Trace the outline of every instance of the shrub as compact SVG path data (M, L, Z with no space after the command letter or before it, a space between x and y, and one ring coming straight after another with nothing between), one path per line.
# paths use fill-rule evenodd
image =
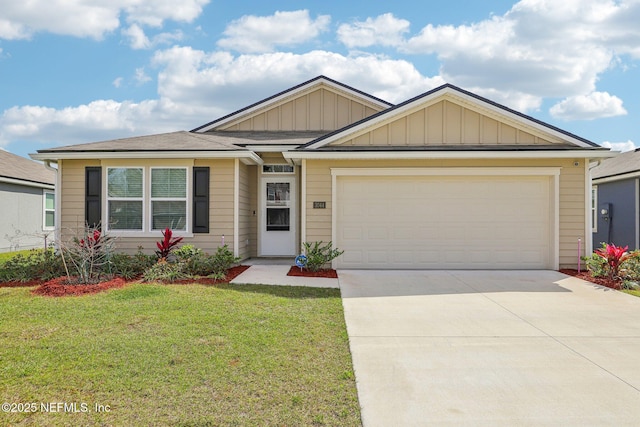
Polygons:
M149 282L159 281L162 282L172 282L188 278L190 277L184 270L184 263L177 262L175 263L166 262L161 260L153 265L144 272L143 277L144 281Z
M219 275L225 275L228 270L240 261L240 258L234 256L232 251L228 247L226 244L221 247L218 247L215 254L211 255L209 260L210 268L211 272L208 274Z
M167 260L172 250L176 248L174 247L184 239L181 237L172 238L173 233L171 229L167 227L162 233L163 237L163 240L156 242L157 248L156 254L159 260Z
M303 242L303 251L307 257L306 268L310 271L314 272L318 271L337 257L345 252L332 248L332 242L323 245L323 241L317 242Z
M614 280L620 278L620 268L624 262L631 258L633 256L627 252L628 246L622 247L615 246L614 244L604 244L601 248L596 249L594 253L605 261L605 270L609 278Z
M102 232L97 228L89 227L87 233L82 238L74 237L71 242L62 245L62 256L66 271L67 276L76 276L78 283L83 284L99 283L101 275L108 273L110 259L114 252L114 238ZM72 267L72 271L68 270Z
M110 273L128 280L142 276L145 271L156 263L156 259L155 255L147 255L142 252L142 248L140 246L136 254L132 255L121 253L112 254L109 265Z
M27 252L19 253L6 261L0 269L0 281L20 281L24 282L32 280L47 280L65 275L65 271L61 257L52 250L34 249Z

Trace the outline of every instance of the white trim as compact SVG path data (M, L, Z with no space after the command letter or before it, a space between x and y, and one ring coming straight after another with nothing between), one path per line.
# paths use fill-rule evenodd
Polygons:
M306 241L306 221L307 209L306 205L307 199L307 190L306 159L303 159L301 166L301 179L300 202L300 242L303 243Z
M635 227L635 245L636 249L640 249L640 179L637 178L635 181L635 218L636 222Z
M582 239L582 247L585 255L591 253L590 248L593 234L593 230L591 206L592 187L591 184L591 174L587 164L584 165L585 204L585 231L584 236ZM578 256L582 256L581 252Z
M315 87L318 87L324 84L339 92L345 93L362 101L368 101L369 103L386 109L392 106L374 98L370 95L365 94L337 84L322 77L311 81L304 85L291 90L286 90L279 95L259 102L248 109L237 111L226 118L215 122L197 130L197 133L204 133L210 130L224 125L237 120L242 117L245 117L279 103L289 98L292 98Z
M192 197L191 182L192 168L187 166L150 166L148 169L149 178L148 176L149 188L148 193L149 213L148 211L149 219L149 232L162 231L161 229L153 229L153 201L185 201L185 226L184 230L171 230L174 232L189 232L191 225L191 213ZM154 198L152 195L152 188L153 184L152 177L152 173L154 169L185 169L185 198Z
M19 185L39 188L52 190L55 189L55 185L27 181L19 179L4 177L0 177L0 182L5 183Z
M611 182L624 180L633 178L637 178L640 177L640 171L634 171L636 172L632 172L614 176L608 177L598 178L594 178L593 181L596 184L606 183Z
M550 227L550 244L552 251L550 258L552 270L559 270L560 238L559 226L560 222L560 173L561 167L465 167L438 167L436 168L331 168L332 186L332 225L331 236L332 242L337 242L337 176L344 176L477 176L547 176L551 178L550 187L551 192L549 201L552 205L550 211L554 213ZM336 261L332 260L332 268L336 268Z
M598 233L597 209L598 211L598 185L591 182L590 186L590 196L589 201L590 203L589 208L591 220L590 218L592 233Z
M272 144L266 145L245 145L244 147L252 151L257 152L282 152L291 150L295 149L302 144L296 144L278 145Z
M540 151L458 151L378 151L356 152L321 152L310 150L308 151L291 151L282 153L285 159L295 161L303 159L324 160L340 159L385 160L424 159L526 159L549 158L603 158L614 157L609 151L592 150Z
M148 210L146 201L150 201L146 196L146 168L142 166L108 166L103 169L103 197L104 203L102 215L102 223L105 230L111 233L115 232L124 236L128 235L130 233L144 233L151 227L147 225L148 217L147 219ZM138 198L113 198L109 197L109 169L140 169L142 172L142 195ZM142 203L141 220L141 229L112 229L109 220L109 204L110 200L123 201L139 201Z
M561 167L436 167L420 168L409 167L405 168L331 168L331 176L440 176L505 176L509 175L514 176L552 176L559 177L560 173Z
M262 164L262 159L255 153L251 151L221 151L217 152L207 151L143 151L121 152L111 152L93 151L91 152L64 152L40 153L30 154L30 157L35 160L85 159L195 159L222 159L237 158L247 165Z
M43 214L42 223L42 227L43 231L51 231L56 229L57 215L56 207L57 199L55 190L51 190L43 189L42 193L43 195L42 200L43 198L43 208L42 212ZM54 226L46 226L46 215L47 211L50 211L53 210L54 216ZM52 194L54 198L54 205L53 209L46 209L46 199L47 194Z
M387 114L383 114L371 120L368 120L345 131L339 132L308 147L312 149L322 147L349 136L354 135L369 128L373 128L382 123L391 121L396 118L407 114L412 110L426 105L439 98L462 102L461 106L464 107L464 103L472 105L478 109L488 111L495 116L499 116L501 120L497 121L510 121L518 125L533 129L540 133L550 135L563 141L567 141L579 147L593 147L579 139L553 129L499 107L466 94L451 87L444 87L439 90L415 100L400 107Z
M233 198L234 208L233 225L234 245L233 252L235 257L239 257L239 216L240 184L240 180L239 159L235 159L234 164L234 191Z

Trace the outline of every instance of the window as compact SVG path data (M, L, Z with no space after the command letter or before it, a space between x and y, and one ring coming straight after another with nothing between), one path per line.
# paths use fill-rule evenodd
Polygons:
M107 168L107 195L108 227L112 230L143 230L143 168Z
M163 230L168 227L173 230L186 230L187 206L187 172L186 168L151 168L151 204L152 230Z
M592 186L591 197L591 207L592 227L592 232L597 232L598 217L597 214L597 185L593 185L595 186Z
M282 164L270 164L268 165L263 165L263 173L294 173L294 168L292 165Z
M188 168L184 167L171 168L167 167L114 167L107 169L107 204L108 226L109 230L134 231L150 231L163 230L168 227L173 230L187 231L188 223Z
M44 191L44 215L43 230L51 230L55 228L55 194L52 192Z

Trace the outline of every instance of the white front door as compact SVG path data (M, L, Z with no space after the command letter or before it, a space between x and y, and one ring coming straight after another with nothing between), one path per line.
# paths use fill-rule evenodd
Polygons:
M267 177L261 179L260 216L260 256L291 256L296 254L296 226L297 222L296 209L296 198L295 177Z

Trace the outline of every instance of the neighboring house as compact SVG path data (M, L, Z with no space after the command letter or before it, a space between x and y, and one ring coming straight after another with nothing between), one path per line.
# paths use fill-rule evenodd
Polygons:
M577 241L591 234L589 203L589 160L610 157L610 152L594 143L448 84L396 105L391 104L326 77L320 76L188 132L177 132L39 150L32 158L59 162L62 231L84 223L99 224L118 237L120 247L133 252L140 245L150 251L167 225L185 237L185 241L210 252L224 242L240 257L295 256L304 241L331 241L345 253L333 262L336 268L364 268L553 269L577 266Z
M45 238L47 243L53 243L55 222L55 190L56 172L47 168L42 164L0 149L0 252L4 252L22 249L28 249L45 246Z
M629 250L640 249L640 148L634 151L626 152L613 158L604 160L598 165L592 169L592 204L593 226L593 246L598 247L602 242L614 244L618 246L629 246Z

